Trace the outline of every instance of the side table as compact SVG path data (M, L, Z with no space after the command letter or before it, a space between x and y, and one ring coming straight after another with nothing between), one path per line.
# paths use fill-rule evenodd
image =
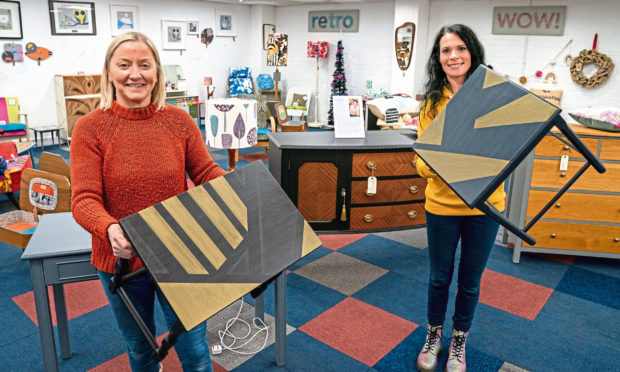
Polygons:
M60 145L60 130L63 129L59 126L49 125L51 126L41 126L33 128L33 127L29 128L34 132L35 142L37 148L39 143L37 135L39 135L41 139L41 146L43 152L44 150L44 146L43 133L51 133L52 139L52 146L54 143L54 132L58 138L58 145Z
M16 146L18 155L22 155L26 153L28 153L32 162L33 167L36 167L34 159L32 152L32 149L36 146L36 142L29 141L27 142L15 142Z

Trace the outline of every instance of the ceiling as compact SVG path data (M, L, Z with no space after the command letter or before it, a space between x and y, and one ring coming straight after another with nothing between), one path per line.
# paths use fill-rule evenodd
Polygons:
M249 5L262 5L283 6L317 4L323 5L328 4L352 4L393 1L391 0L210 0L213 1L223 3L229 3Z

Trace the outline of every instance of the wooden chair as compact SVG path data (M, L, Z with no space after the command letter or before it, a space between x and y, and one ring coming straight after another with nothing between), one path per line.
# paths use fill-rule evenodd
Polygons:
M286 106L281 102L279 101L274 103L274 111L275 119L280 128L281 132L301 132L306 131L307 127L307 120L291 120L288 114Z
M30 141L30 137L28 115L24 113L20 113L20 106L16 97L0 97L0 139L4 140L7 139L13 139L17 138L20 142L23 138L28 142Z
M71 210L70 203L71 193L69 180L64 176L30 168L24 170L21 177L20 210L11 211L0 215L0 241L22 248L26 247L37 225L39 215L49 213L67 212Z
M39 159L39 169L44 171L65 176L70 182L71 178L69 166L62 156L52 153L43 151Z

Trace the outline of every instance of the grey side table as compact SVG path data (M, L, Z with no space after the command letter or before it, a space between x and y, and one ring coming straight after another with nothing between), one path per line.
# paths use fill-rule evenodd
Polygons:
M52 145L55 143L54 138L54 133L58 139L58 145L60 145L60 135L59 133L62 128L58 126L49 125L51 126L42 126L30 128L34 133L35 141L37 147L39 143L38 136L40 137L42 151L44 151L44 144L43 133L51 133L52 141Z

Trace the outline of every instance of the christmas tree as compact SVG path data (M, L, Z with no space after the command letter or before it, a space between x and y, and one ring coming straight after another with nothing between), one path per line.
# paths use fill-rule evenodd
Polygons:
M328 125L334 125L333 106L333 96L344 96L348 95L348 91L346 88L346 78L344 69L343 52L344 48L342 44L342 41L338 41L337 47L336 58L335 66L336 68L333 74L333 80L331 84L331 88L330 105L328 113Z

